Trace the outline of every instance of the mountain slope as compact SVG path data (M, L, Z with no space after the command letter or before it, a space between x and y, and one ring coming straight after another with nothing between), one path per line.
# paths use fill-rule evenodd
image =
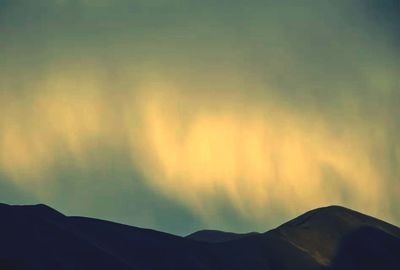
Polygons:
M331 206L313 210L306 213L278 227L275 231L290 243L311 255L317 261L321 264L326 266L330 264L341 240L351 233L365 227L371 227L392 235L400 240L400 229L390 224L380 220L340 206Z
M197 232L186 237L181 237L152 230L139 228L96 219L81 217L68 217L45 205L25 206L12 206L0 203L0 269L138 269L142 270L173 269L214 270L303 269L328 270L348 269L400 269L400 229L385 222L342 207L335 206L312 210L266 233L235 234L209 230Z

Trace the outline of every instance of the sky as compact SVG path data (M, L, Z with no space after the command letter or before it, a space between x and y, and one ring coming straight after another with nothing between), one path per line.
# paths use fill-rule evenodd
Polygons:
M0 0L0 202L14 204L45 203L69 215L84 215L184 235L204 227L239 232L268 230L308 210L332 204L342 205L400 225L400 3L395 0L281 1L141 0Z

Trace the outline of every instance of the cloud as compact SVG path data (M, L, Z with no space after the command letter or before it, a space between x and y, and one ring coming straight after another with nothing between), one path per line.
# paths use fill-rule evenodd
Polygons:
M157 95L142 102L145 106L142 131L145 139L139 144L147 146L139 153L138 159L144 161L142 168L152 185L169 196L188 204L206 219L210 212L218 211L217 201L220 196L224 196L240 215L261 221L267 218L278 204L291 214L322 205L333 204L347 204L361 210L388 217L390 216L384 178L380 168L371 159L376 145L381 145L385 142L377 138L366 136L363 125L358 118L353 126L347 122L343 131L336 133L323 115L316 114L312 116L299 115L283 105L276 105L277 101L269 103L248 101L242 99L226 101L223 97L214 96L219 105L216 112L202 102L196 102L194 98L183 97L168 93L168 95Z
M67 182L78 190L91 184L109 186L116 198L132 185L128 201L135 205L138 192L144 189L172 205L184 208L199 219L195 223L215 227L248 229L249 225L262 230L272 220L281 220L314 207L329 204L341 204L399 223L398 209L400 148L398 138L400 127L396 120L399 110L398 53L388 33L382 34L378 27L359 11L357 2L309 5L251 3L245 6L240 3L230 4L228 13L222 11L227 7L219 3L212 6L189 1L171 5L164 3L161 10L143 6L133 17L123 0L106 12L76 5L73 9L57 6L57 13L45 13L41 19L19 24L14 23L27 12L36 15L44 12L32 7L23 12L20 6L13 6L3 20L10 31L2 34L5 38L0 48L6 52L0 76L0 171L8 183L42 200L62 202L62 207L69 208L62 192ZM103 204L101 195L88 194L93 209ZM117 176L97 182L98 172L108 175L102 168L112 171ZM153 217L143 216L140 224L151 223L160 212L155 211ZM71 188L69 196L82 200L80 193ZM179 220L176 210L170 220ZM223 216L230 211L235 218ZM26 35L34 30L35 35ZM139 181L141 188L136 190Z

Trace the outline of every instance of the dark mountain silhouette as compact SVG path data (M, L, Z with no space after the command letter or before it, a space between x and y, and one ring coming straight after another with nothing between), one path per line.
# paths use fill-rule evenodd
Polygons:
M227 232L216 230L201 230L188 235L185 237L187 238L198 241L212 243L227 242L225 241L235 240L248 236L255 234L259 234L257 232L243 233L239 233Z
M379 269L392 270L399 269L400 261L400 256L399 252L400 248L400 243L399 239L392 235L376 228L365 226L367 227L362 227L345 236L340 243L336 254L332 261L331 265L328 269L334 270L339 269L347 270L356 269Z
M81 217L68 217L45 205L23 206L12 206L0 203L0 269L61 269L138 269L142 270L173 269L213 270L304 269L330 270L345 269L400 269L400 229L385 222L342 207L334 206L316 209L306 213L270 231L263 233L238 234L207 230L194 233L186 237L181 237L165 233L96 219Z

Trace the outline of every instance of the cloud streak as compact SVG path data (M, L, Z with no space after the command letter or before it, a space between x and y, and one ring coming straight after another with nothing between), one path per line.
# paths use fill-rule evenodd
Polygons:
M199 219L198 226L237 228L222 215L229 209L238 220L244 220L261 231L272 220L278 221L311 208L329 204L342 204L398 223L400 145L398 139L400 128L396 120L400 95L397 75L400 65L391 35L361 12L365 7L356 1L332 4L303 5L253 2L245 6L237 2L229 6L197 4L193 1L146 5L122 1L98 5L68 1L56 5L44 1L46 12L35 6L25 6L21 3L5 6L1 49L6 52L0 77L0 169L5 181L43 200L56 202L63 185L63 173L71 170L74 184L77 188L97 180L86 177L122 157L127 160L115 163L113 170L122 175L106 181L105 186L122 186L114 192L117 197L132 182L130 202L135 203L135 180L140 174L141 182L156 194L185 208ZM28 24L15 22L26 12L43 17ZM27 30L36 31L29 42L23 42ZM93 208L100 204L92 193Z

